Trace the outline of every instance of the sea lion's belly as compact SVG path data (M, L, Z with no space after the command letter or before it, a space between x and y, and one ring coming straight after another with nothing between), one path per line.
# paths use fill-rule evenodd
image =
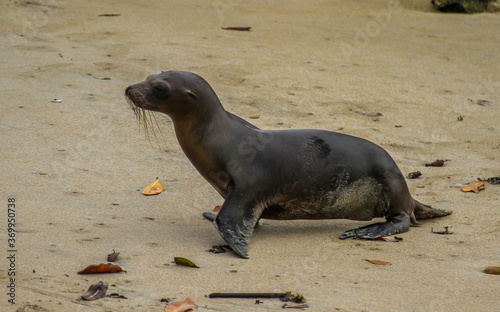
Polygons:
M387 211L389 206L387 193L386 195L383 187L374 177L366 177L358 180L346 185L334 186L326 184L325 186L313 185L306 183L304 185L298 184L293 187L291 191L277 198L267 206L262 215L262 218L269 219L283 220L304 219L340 219L363 220L370 220L377 217L383 217Z

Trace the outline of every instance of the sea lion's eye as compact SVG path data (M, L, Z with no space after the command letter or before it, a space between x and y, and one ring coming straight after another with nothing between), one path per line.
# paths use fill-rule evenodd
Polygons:
M152 92L155 97L160 100L164 100L170 97L170 90L168 86L165 84L160 82L153 85Z

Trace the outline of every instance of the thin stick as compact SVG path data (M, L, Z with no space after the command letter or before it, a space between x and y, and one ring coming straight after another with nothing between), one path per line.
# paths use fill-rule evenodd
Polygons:
M209 298L281 298L286 296L288 294L284 293L213 293L209 295Z

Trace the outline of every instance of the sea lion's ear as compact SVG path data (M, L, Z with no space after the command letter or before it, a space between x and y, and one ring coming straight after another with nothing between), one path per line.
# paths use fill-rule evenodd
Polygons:
M189 90L186 90L186 93L193 99L197 101L198 101L198 97L193 92Z

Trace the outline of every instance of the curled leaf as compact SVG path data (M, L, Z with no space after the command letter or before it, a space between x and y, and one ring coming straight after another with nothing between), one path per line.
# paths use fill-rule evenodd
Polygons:
M164 188L162 184L157 177L155 182L145 187L141 194L148 196L155 195L157 195L163 192L164 190Z
M188 259L181 257L174 257L174 260L177 265L186 266L190 267L199 268L195 263Z
M181 302L173 302L168 304L165 308L165 312L179 312L190 311L196 309L197 309L197 307L192 299L188 298Z
M90 274L109 273L116 273L124 271L118 266L110 263L106 264L100 263L102 264L96 265L90 265L88 266L84 269L78 272L78 274Z
M384 265L389 266L392 264L390 263L385 261L377 260L372 260L366 259L364 260L372 264L379 265Z
M119 252L115 252L115 250L113 250L113 253L109 254L108 255L107 260L108 262L112 262L116 261L117 258L120 253Z
M480 191L485 189L484 183L485 182L481 181L471 186L464 186L460 189L464 192L473 192L477 193Z
M496 275L500 275L500 266L490 266L484 269L484 273Z
M108 288L108 283L106 283L101 281L98 283L90 286L86 293L85 293L80 297L85 300L89 301L96 300L100 299L104 297Z

